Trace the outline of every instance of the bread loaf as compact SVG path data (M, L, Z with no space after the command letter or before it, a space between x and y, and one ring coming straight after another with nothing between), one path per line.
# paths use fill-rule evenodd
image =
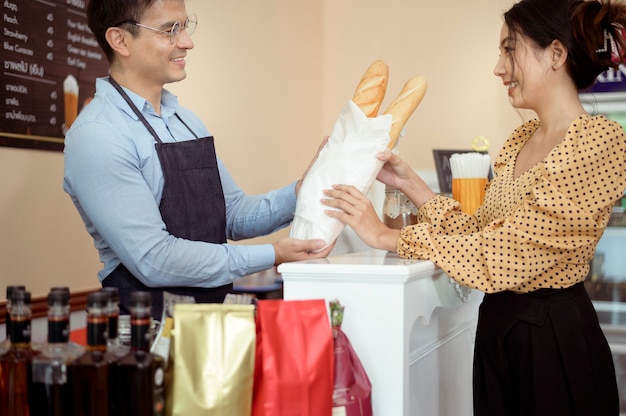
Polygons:
M371 64L363 76L354 93L353 101L364 113L368 117L376 117L385 95L388 79L389 72L387 64L379 59Z
M390 141L388 147L390 150L394 148L400 135L402 129L410 117L421 101L427 90L427 80L422 76L415 76L407 81L397 98L393 101L383 114L392 114L392 125L390 131Z

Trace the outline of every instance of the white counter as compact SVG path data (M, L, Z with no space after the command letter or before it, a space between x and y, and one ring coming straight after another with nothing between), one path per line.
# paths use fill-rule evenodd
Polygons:
M366 252L334 256L325 259L281 264L278 268L284 281L284 300L324 298L328 301L338 299L345 307L343 329L363 363L372 384L372 399L375 416L457 416L472 415L472 358L478 306L482 298L482 293L461 287L430 262L405 260L387 251L372 250Z

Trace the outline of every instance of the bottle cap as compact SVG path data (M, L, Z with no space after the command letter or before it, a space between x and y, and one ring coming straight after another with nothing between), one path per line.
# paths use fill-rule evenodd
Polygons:
M136 291L131 293L130 307L147 307L151 306L151 295L149 292L141 291Z
M11 300L11 294L14 292L12 291L21 290L25 290L25 286L21 285L10 285L12 286L7 286L6 291L6 298L7 300Z
M108 295L101 291L98 291L87 294L87 307L101 308L105 307L108 301Z
M391 192L398 191L398 189L396 188L386 184L385 187L385 192Z
M20 301L24 303L25 304L31 304L31 292L30 292L23 290L14 290L11 294L11 300L12 304L18 303Z
M70 290L69 287L65 286L55 286L50 289L50 292L57 291L64 292L68 294L69 297Z
M49 306L56 304L66 305L69 304L69 291L66 291L53 288L49 293L47 298L47 302Z
M109 296L109 297L112 303L119 303L119 289L116 287L105 287L100 290L105 293Z

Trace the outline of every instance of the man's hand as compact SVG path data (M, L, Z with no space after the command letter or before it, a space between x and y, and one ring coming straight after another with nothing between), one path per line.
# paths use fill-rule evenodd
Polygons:
M324 240L302 240L291 238L283 238L273 244L275 252L275 266L285 262L323 258L327 257L334 246L335 242L324 249L325 244L326 244Z

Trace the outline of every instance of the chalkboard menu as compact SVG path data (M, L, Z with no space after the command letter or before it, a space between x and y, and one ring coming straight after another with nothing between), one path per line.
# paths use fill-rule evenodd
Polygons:
M0 107L0 145L51 150L62 150L65 132L82 107L87 104L95 92L95 79L108 73L108 62L87 25L86 10L87 0L0 0L2 4L2 31L0 35L2 46L2 71L0 77L0 87L2 91Z

